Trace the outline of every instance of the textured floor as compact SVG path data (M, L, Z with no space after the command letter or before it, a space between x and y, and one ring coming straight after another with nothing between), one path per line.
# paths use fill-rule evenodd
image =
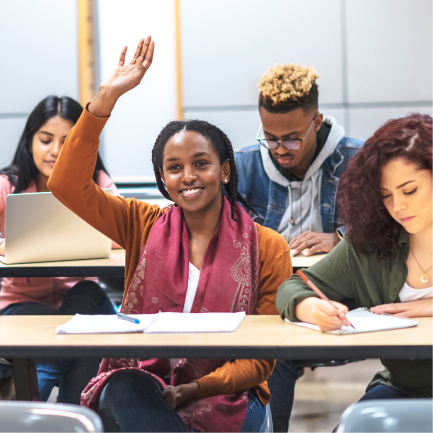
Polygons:
M331 432L336 426L341 415L349 405L356 402L364 393L367 385L375 373L383 368L378 360L368 360L354 363L339 367L328 367L316 369L313 373L307 369L304 376L298 381L295 391L295 401L289 426L289 433L302 432Z

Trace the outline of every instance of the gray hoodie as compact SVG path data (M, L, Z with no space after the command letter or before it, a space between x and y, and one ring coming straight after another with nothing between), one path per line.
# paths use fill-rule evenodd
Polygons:
M272 161L268 150L262 146L260 149L265 171L271 180L289 189L285 213L277 230L288 242L295 237L306 231L310 231L318 233L323 232L320 211L320 189L322 172L321 168L323 163L334 151L337 145L344 136L344 131L343 127L339 125L333 117L324 117L323 122L331 126L327 139L322 149L307 171L302 181L290 181L279 172ZM293 218L293 224L289 223L289 218Z

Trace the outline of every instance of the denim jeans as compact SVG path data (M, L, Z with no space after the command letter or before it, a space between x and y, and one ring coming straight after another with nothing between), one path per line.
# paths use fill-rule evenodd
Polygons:
M287 432L289 427L289 421L292 409L294 397L294 393L296 381L299 377L299 371L294 362L290 360L278 359L272 374L268 380L268 384L271 395L271 400L270 404L273 421L273 428L274 432Z
M389 386L382 384L378 384L369 390L359 401L371 400L376 399L389 399L408 398L412 398L409 394L399 389L393 388Z
M162 397L162 388L156 380L146 373L136 370L123 370L113 374L101 394L97 411L102 419L105 432L118 432L122 431L135 432L186 432L190 431L177 412L165 403ZM260 431L263 423L265 414L265 407L259 400L255 390L250 389L248 396L248 405L246 417L241 429L242 432Z
M88 383L97 373L101 359L77 357L78 358L38 359L36 364L40 397L40 401L47 401L52 390L55 386L59 386L58 402L76 404L80 404L80 397L82 391ZM107 295L97 283L90 281L81 281L69 290L59 308L54 308L44 304L32 303L20 303L12 304L1 311L1 315L59 315L86 314L114 314L114 309Z

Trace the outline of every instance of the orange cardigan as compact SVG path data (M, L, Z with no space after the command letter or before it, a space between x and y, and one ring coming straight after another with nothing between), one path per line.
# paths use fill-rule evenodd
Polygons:
M108 118L95 118L86 109L67 137L48 183L48 187L60 201L89 224L110 238L126 250L125 271L125 287L129 287L132 276L138 264L140 253L148 238L152 225L168 210L133 199L126 199L103 192L92 180L99 144L99 137ZM210 374L199 379L199 399L215 395L236 393L255 386L260 399L265 405L270 401L270 395L266 380L272 372L275 360L236 359L229 361ZM277 288L292 275L292 268L288 244L279 234L270 229L257 225L259 238L260 274L260 287L256 314L278 314L275 304Z

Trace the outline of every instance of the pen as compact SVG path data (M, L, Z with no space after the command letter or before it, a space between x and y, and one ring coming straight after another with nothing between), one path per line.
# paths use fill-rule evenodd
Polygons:
M129 316L125 314L121 313L116 313L118 318L124 320L137 324L141 323L140 322L140 320Z
M296 271L296 272L305 283L322 299L328 301L330 305L336 309L337 309L320 289L312 282L308 278L301 270ZM356 329L350 321L346 318L353 329Z

